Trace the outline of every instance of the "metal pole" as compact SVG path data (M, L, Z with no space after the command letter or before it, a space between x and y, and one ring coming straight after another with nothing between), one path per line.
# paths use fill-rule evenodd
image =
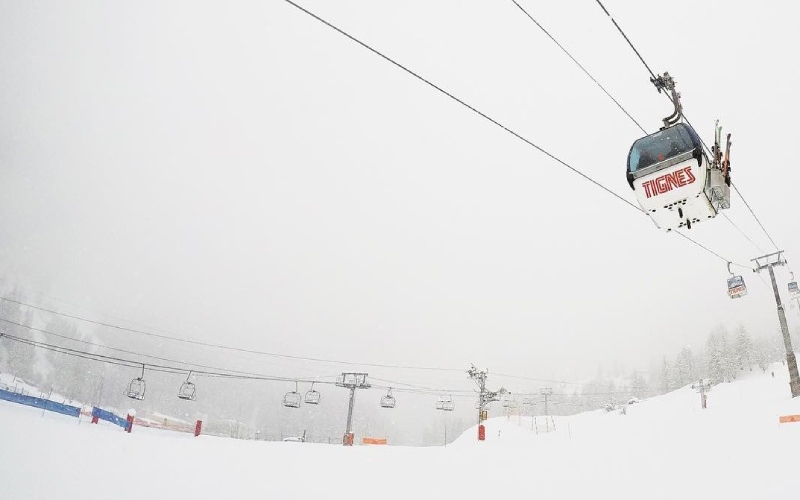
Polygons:
M354 409L355 397L355 393L356 389L367 389L371 387L367 380L368 373L343 373L337 379L336 386L350 389L350 395L346 428L345 434L343 438L343 444L346 446L353 446L352 433L352 418Z
M347 420L346 429L346 434L349 435L352 431L352 418L354 407L355 393L356 389L355 385L350 388L350 396L349 403Z
M767 264L767 268L769 272L772 284L777 307L778 315L784 342L786 353L786 358L790 376L790 388L792 397L796 397L800 396L800 374L798 370L796 359L793 349L789 332L783 304L782 304L772 264Z
M544 389L540 389L540 394L544 396L544 403L545 407L544 409L545 413L545 416L548 416L549 414L548 398L552 393L552 388L542 388Z

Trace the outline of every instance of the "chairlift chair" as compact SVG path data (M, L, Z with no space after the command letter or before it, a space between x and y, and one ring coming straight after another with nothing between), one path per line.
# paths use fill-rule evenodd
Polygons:
M184 400L194 401L196 398L196 387L194 383L189 380L192 372L190 371L188 375L186 380L181 385L178 392L178 398Z
M301 394L297 391L297 381L295 390L287 393L285 395L282 402L283 406L290 408L299 408L302 402L302 398Z
M388 391L385 396L381 397L380 404L381 408L395 408L396 403L396 399L392 395L392 391L390 387Z
M449 395L445 395L440 397L436 404L436 409L444 411L454 411L455 405L452 399Z
M313 389L314 385L312 381L311 389L305 393L304 400L305 404L311 404L315 405L319 404L321 397L321 393Z
M728 290L728 294L731 299L738 298L747 295L747 289L745 283L741 275L734 275L730 270L730 261L728 264L728 270L731 274L731 277L727 279Z
M144 400L146 388L146 384L144 378L144 374L145 366L143 363L142 368L142 372L141 376L134 379L130 382L127 388L125 395L131 399L140 400Z

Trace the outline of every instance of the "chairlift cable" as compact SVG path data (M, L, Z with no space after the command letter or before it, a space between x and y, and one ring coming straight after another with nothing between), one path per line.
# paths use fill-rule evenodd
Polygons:
M143 363L122 358L102 355L55 345L23 338L0 331L0 337L46 350L70 356L127 368L136 368L141 367L151 372L173 374L187 374L186 370L180 367ZM435 395L445 393L455 397L475 397L475 389L448 389L420 386L416 386L395 381L385 381L394 384L390 386L372 385L372 389L390 389L396 392ZM202 375L213 378L221 378L239 380L251 380L275 382L315 383L329 385L334 385L334 382L315 381L296 378L269 376L255 374L247 375L234 375L225 373L191 370L196 375ZM592 384L562 381L549 381L567 385L598 386L597 384ZM616 393L627 394L635 389L631 388L626 391L616 391ZM515 395L527 395L527 392L515 391ZM557 395L566 396L575 395L566 393ZM408 386L398 389L397 384ZM514 376L496 374L500 376L512 377ZM593 393L586 393L580 395L593 395ZM527 377L515 377L523 379ZM299 391L296 386L295 392ZM624 389L620 387L616 389Z
M305 361L329 363L355 366L384 368L441 371L464 371L460 369L450 368L394 365L375 363L364 363L312 357L307 357L241 348L219 344L179 338L121 326L75 315L64 313L51 309L7 297L0 296L0 300L3 300L53 314L97 325L119 330L177 342L238 352Z
M572 55L564 46L560 43L524 8L515 0L510 0L543 32L580 68L622 111L644 134L648 134L647 130L620 104L616 98L612 96L610 92L578 61Z
M114 347L82 339L79 339L42 329L33 327L17 322L0 317L0 321L13 325L25 328L32 331L59 338L91 346L105 349L135 356L142 357L165 362L182 364L185 367L189 367L204 368L217 371L228 372L233 375L254 375L250 372L224 368L179 360L141 353ZM196 373L198 370L184 368L183 373L187 371ZM337 375L328 375L320 378L333 377Z
M94 347L104 348L138 357L145 357L165 362L200 368L205 368L212 371L200 371L192 369L188 371L206 376L213 373L216 378L250 379L288 381L298 380L302 382L325 384L333 384L319 379L335 377L333 375L317 377L313 380L296 379L285 377L277 377L231 369L212 366L160 357L108 346L86 340L78 339L46 330L32 327L0 317L0 321L41 333L63 339L80 343ZM141 362L126 360L122 358L99 355L90 352L73 349L68 352L62 352L67 348L51 344L41 343L41 347L65 354L80 353L79 357L126 367L141 367ZM407 391L419 390L437 393L444 391L437 388L374 377L370 377L372 380L392 384L392 388L397 391ZM580 382L574 382L559 380L542 379L504 374L495 374L496 376L541 382L569 385L593 385ZM168 373L187 373L186 368L170 367ZM146 363L150 371L164 371L154 368L164 366ZM34 342L18 337L12 339L24 342ZM460 372L464 370L442 368L441 370L451 370ZM0 336L13 337L0 331ZM443 392L456 392L455 389ZM381 388L381 386L373 385L373 387ZM403 386L409 389L397 387Z
M180 367L148 363L143 363L127 359L93 353L23 338L3 332L2 337L11 340L47 350L94 361L132 368L137 368L144 365L147 370L151 371L175 374L186 374L187 370ZM289 382L293 381L310 382L312 381L303 379L255 374L233 374L214 371L192 370L193 374L213 378L223 378L232 379ZM334 385L335 382L315 381L319 384Z

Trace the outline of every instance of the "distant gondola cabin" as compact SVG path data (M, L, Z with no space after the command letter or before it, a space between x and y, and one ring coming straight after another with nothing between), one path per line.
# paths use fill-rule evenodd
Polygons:
M795 299L800 298L800 287L798 287L798 283L794 281L790 281L788 285L788 289L789 293L791 299Z
M728 287L728 291L729 297L733 299L741 297L747 295L747 289L744 280L741 276L732 276L727 280Z

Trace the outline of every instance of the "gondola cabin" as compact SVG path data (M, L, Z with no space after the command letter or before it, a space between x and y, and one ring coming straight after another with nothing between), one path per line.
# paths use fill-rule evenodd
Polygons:
M788 288L790 299L796 299L800 298L800 289L796 281L792 281L788 283Z
M720 168L710 161L703 150L703 144L694 130L685 123L678 123L635 141L629 152L627 163L627 181L636 194L639 204L659 228L669 231L685 227L690 229L693 224L714 218L720 210L730 208L730 178L726 164Z
M728 286L728 293L730 298L733 299L741 297L747 295L747 289L744 281L742 276L732 276L727 280Z

